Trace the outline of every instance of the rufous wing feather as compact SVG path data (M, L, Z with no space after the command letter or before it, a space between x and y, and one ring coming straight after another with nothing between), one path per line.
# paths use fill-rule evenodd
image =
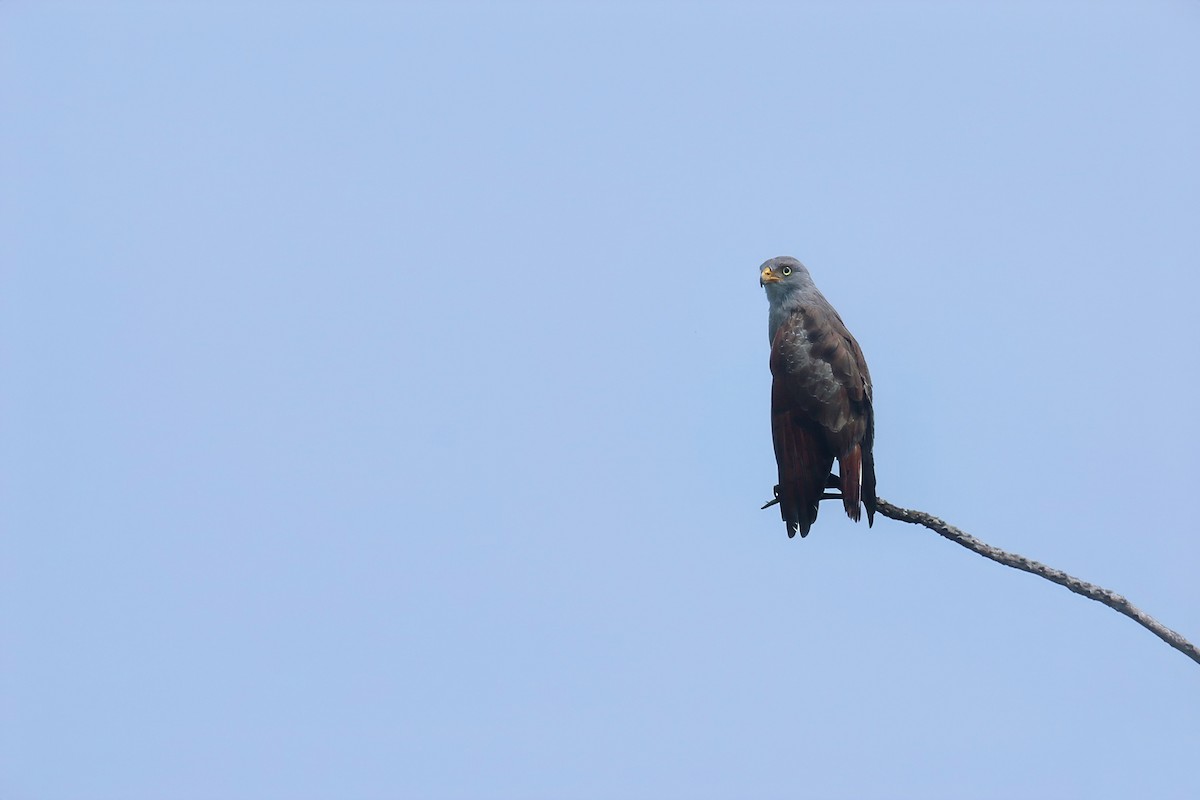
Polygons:
M861 517L860 493L862 480L862 451L860 445L855 444L847 454L839 458L840 486L844 508L848 516L857 523Z

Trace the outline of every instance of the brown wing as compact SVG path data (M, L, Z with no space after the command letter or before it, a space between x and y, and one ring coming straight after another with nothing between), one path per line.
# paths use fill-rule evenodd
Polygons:
M869 524L873 519L875 508L873 453L873 418L870 377L861 350L836 312L826 303L813 303L799 308L780 325L772 346L772 428L779 473L778 493L781 511L791 536L797 531L806 534L817 514L817 504L826 486L835 457L839 462L840 486L847 515L859 520L860 502L867 507Z
M834 458L819 427L791 398L786 388L786 382L775 378L772 390L772 434L778 469L778 483L776 491L782 518L785 522L789 538L799 532L802 537L807 535L818 514L818 504L827 484Z

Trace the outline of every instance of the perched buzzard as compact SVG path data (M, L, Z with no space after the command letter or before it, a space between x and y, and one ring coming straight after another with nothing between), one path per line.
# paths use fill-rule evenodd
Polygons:
M858 522L864 504L870 526L876 509L876 483L872 450L874 429L871 380L861 349L835 310L815 286L807 269L793 257L774 257L760 267L760 284L765 288L769 303L770 367L773 377L771 403L773 441L778 468L778 484L774 491L789 537L807 535L818 514L818 505L827 488L838 488L848 517ZM833 460L839 463L839 476L831 475Z

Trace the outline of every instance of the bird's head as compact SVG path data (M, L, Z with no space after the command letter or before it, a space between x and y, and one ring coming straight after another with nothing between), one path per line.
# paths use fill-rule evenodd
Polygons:
M797 291L814 288L811 276L805 266L795 258L788 256L780 256L764 262L760 268L760 285L765 288L769 299L773 301L786 297Z

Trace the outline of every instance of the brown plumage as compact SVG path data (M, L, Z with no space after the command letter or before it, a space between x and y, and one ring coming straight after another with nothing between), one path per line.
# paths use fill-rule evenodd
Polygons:
M776 494L789 536L806 536L818 515L818 505L827 488L838 488L848 517L858 522L864 505L870 526L877 506L872 446L874 429L871 380L861 349L835 310L816 288L803 264L786 256L767 261L760 270L760 282L766 287L771 306L770 319L771 347L770 366L773 377L771 401L772 431L779 478ZM834 460L839 464L838 477L830 477Z

